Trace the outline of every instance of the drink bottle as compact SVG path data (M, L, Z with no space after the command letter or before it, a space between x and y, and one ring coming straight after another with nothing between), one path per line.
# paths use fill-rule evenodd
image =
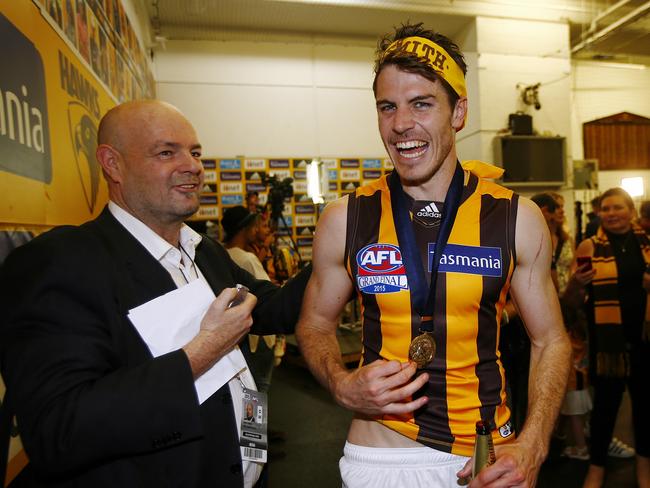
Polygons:
M494 464L496 459L492 437L490 429L490 422L485 420L476 421L476 438L474 450L472 473L472 478L475 478L484 467Z

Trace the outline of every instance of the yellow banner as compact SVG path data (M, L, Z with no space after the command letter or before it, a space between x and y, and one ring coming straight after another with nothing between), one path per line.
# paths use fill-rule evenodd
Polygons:
M79 224L97 215L107 200L107 189L94 155L96 144L96 131L101 116L116 103L104 86L53 26L36 3L21 0L2 3L0 7L0 75L0 224L20 226L52 226L64 224Z
M7 471L5 479L5 483L0 482L0 486L4 486L10 482L24 467L28 461L19 438L17 434L17 430L15 426L15 418L12 421L13 424L11 430L11 440L9 445L9 449ZM0 405L5 392L5 386L0 375ZM1 442L5 442L5 439L0 439Z

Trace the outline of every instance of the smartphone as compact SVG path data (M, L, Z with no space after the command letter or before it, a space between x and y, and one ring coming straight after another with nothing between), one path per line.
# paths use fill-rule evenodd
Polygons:
M579 256L575 259L577 259L577 264L578 268L582 268L585 264L586 265L588 266L584 267L583 271L588 271L592 269L592 258L589 256Z
M227 308L231 308L240 304L244 301L249 290L247 287L241 284L237 284L235 289L237 289L235 297L228 304Z

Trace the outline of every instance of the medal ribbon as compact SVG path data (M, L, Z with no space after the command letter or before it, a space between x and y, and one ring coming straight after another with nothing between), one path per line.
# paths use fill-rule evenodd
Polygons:
M428 287L425 274L421 264L420 254L417 245L410 215L407 197L403 189L397 172L393 171L388 180L391 199L392 212L402 259L406 272L413 304L416 311L422 319L420 331L433 333L433 316L436 284L440 260L447 243L460 204L463 188L464 172L460 164L456 163L456 168L447 192L442 211L443 215L435 247L431 275L431 281Z

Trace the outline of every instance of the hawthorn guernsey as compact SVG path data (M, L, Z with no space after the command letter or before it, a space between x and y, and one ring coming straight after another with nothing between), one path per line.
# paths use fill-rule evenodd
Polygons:
M358 266L357 282L359 289L365 293L391 293L408 289L408 282L399 247L391 244L376 243L366 246L358 252L356 258ZM448 244L441 257L439 271L472 274L491 277L500 277L502 273L502 266L501 249L497 247L475 246ZM431 271L435 243L428 243L428 267Z

